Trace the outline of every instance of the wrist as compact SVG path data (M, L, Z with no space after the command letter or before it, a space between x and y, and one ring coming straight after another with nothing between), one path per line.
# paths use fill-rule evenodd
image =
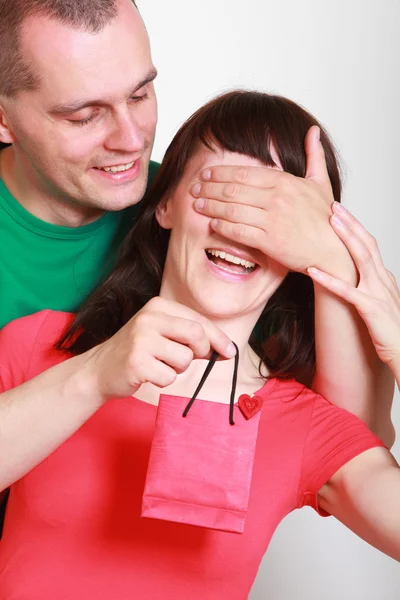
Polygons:
M359 275L353 259L347 249L340 240L336 239L339 243L334 245L330 251L323 256L320 262L321 266L317 267L324 271L337 278L356 287L359 281Z
M95 348L81 355L72 358L67 361L69 370L69 374L67 378L65 388L66 394L75 398L80 402L96 410L102 406L106 399L101 393L99 388L98 379L96 375L94 355Z

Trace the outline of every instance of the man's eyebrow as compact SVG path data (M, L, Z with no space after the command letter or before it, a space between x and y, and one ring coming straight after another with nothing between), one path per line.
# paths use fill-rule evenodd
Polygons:
M77 101L69 103L61 104L56 105L50 108L49 112L53 115L62 115L71 114L79 111L85 108L92 106L104 106L108 104L104 99L90 99L92 100L81 101ZM143 87L148 84L154 81L158 74L156 69L152 69L142 81L137 84L135 88L131 91L130 96L134 95L138 91Z

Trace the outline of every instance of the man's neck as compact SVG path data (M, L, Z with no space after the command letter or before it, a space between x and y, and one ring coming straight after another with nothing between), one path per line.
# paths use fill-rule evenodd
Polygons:
M29 178L25 176L24 170L18 163L13 147L2 144L3 150L0 146L0 178L17 202L28 212L40 220L53 225L72 228L76 228L84 226L94 222L101 218L105 213L96 209L92 209L69 202L60 198L56 198L46 191L40 190L29 182Z

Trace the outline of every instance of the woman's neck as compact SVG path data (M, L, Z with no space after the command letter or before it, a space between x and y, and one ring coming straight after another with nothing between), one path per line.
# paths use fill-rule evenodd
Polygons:
M188 296L187 298L177 293L174 289L174 285L170 284L166 276L162 283L159 296L168 300L182 304L206 318L222 331L238 346L240 355L243 356L249 352L249 339L261 314L262 310L241 313L228 317L221 317L211 314L207 314L200 309Z

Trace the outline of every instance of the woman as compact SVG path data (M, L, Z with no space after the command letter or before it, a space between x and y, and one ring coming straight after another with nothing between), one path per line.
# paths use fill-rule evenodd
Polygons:
M313 267L308 270L311 277L322 286L355 306L366 323L378 354L383 362L389 365L396 379L397 384L400 388L400 292L395 278L384 266L376 241L354 217L340 204L334 203L331 221L332 227L346 245L351 254L359 272L359 281L357 288Z
M64 400L74 414L59 422L52 401L47 402L51 434L43 423L34 421L31 426L46 440L37 452L18 457L19 472L5 464L1 477L3 488L11 483L11 494L0 552L2 599L109 598L245 599L276 526L292 510L308 504L323 514L333 514L358 534L388 554L400 560L400 535L396 510L400 493L400 472L392 456L362 422L292 379L307 380L314 370L313 287L307 276L288 272L287 268L259 252L227 241L212 230L209 219L195 212L189 192L203 168L216 164L264 165L301 174L305 167L303 136L316 119L286 99L256 93L234 92L217 99L196 113L180 130L169 149L138 223L126 240L117 266L103 286L94 294L77 317L49 311L11 323L3 332L0 347L1 381L9 402L13 402L13 386L24 384L28 398L20 417L34 420L29 399L41 394L35 375L55 385L65 360L70 374ZM231 339L241 351L236 395L256 393L264 399L245 532L239 535L140 518L142 495L161 386L167 394L190 397L201 377L211 346L226 359L234 355ZM211 401L228 401L233 362L225 359L216 364L201 394ZM333 148L322 129L322 139L335 198L340 200L340 182Z

